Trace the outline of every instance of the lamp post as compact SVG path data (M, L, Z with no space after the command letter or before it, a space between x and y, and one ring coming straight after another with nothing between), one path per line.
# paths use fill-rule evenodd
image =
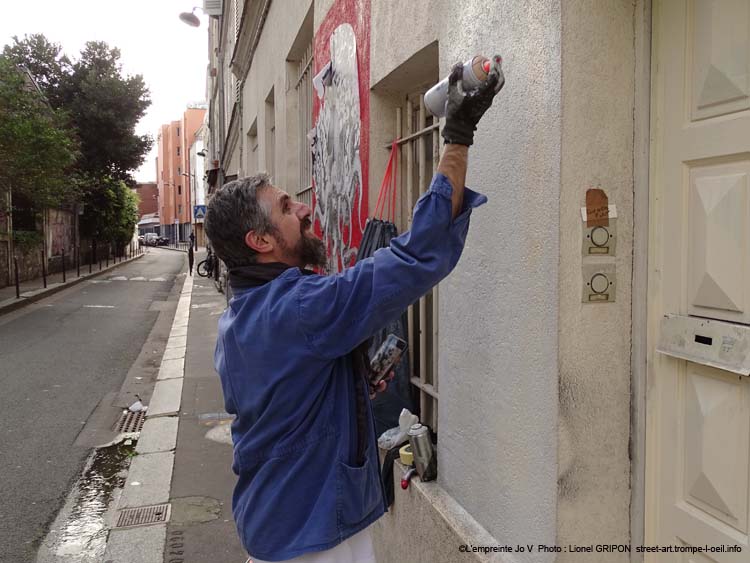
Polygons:
M217 185L222 186L224 182L223 165L223 152L225 141L225 96L224 73L224 51L221 44L216 50L217 58L217 65L218 99L219 105L218 112L218 132L219 146L215 157L219 159L219 165L217 173ZM179 19L188 25L195 27L200 27L200 20L195 14L195 10L199 9L211 17L217 17L220 30L223 22L223 15L219 14L209 14L205 9L198 7L193 7L191 13L183 12L179 14ZM200 156L206 157L205 151L201 151L203 154L197 153ZM209 104L209 112L212 108Z

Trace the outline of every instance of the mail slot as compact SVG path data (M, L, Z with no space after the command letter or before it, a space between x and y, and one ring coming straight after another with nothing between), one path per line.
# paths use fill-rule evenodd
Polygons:
M690 316L669 314L662 317L657 352L673 357L725 370L745 376L750 376L750 326Z

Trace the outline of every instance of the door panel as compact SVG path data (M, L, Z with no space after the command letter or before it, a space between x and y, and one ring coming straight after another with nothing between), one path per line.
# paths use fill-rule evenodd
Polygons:
M709 118L750 108L749 66L750 62L750 4L745 0L690 0L688 7L687 52L691 55L689 68L690 98L690 115L693 120Z
M750 162L745 154L736 159L718 163L713 160L689 166L689 185L690 195L688 221L689 242L688 271L689 281L688 296L689 313L694 315L740 322L748 322L748 261L748 239L750 235L748 205L748 177L750 173Z
M647 554L646 561L663 563L688 562L750 562L749 528L750 494L750 378L719 369L658 354L654 348L659 339L659 318L668 313L699 316L750 325L750 96L750 3L746 0L655 0L653 5L652 114L650 191L649 350L647 397L647 486L646 540L649 545L711 547L724 547L724 551L701 553ZM742 548L740 553L726 551L729 546Z

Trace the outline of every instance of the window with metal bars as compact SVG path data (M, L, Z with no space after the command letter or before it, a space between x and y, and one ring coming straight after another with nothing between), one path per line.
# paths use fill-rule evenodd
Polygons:
M275 178L275 146L276 142L275 119L275 96L274 92L275 88L272 87L265 101L265 161L266 171L273 181Z
M312 116L313 94L312 75L314 59L312 42L310 42L298 64L298 71L295 86L295 90L297 98L298 116L299 173L299 182L298 189L295 195L297 200L312 207L312 155L309 141L307 137L308 133L313 127Z
M428 190L433 175L436 171L440 155L439 122L426 111L423 100L425 89L406 96L403 106L396 109L396 125L400 151L399 180L401 199L400 232L411 227L411 212L419 197ZM438 329L439 291L436 287L408 309L408 331L410 374L415 404L421 421L437 432L438 428Z
M258 153L258 142L257 119L253 121L253 122L247 133L247 171L249 175L257 174L259 170Z

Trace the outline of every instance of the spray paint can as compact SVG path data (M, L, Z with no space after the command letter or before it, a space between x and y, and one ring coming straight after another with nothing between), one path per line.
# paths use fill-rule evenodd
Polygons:
M409 440L413 454L414 464L419 475L422 481L426 481L435 480L437 473L437 460L431 439L429 428L419 423L411 426L408 432Z
M477 88L487 79L491 66L491 61L485 57L481 56L476 56L464 63L463 68L462 85L465 92ZM444 117L446 110L448 96L449 82L449 77L445 77L444 79L427 91L424 97L424 102L426 107L433 116L440 117ZM502 59L498 56L494 56L496 64L502 64ZM503 85L499 84L498 90Z

